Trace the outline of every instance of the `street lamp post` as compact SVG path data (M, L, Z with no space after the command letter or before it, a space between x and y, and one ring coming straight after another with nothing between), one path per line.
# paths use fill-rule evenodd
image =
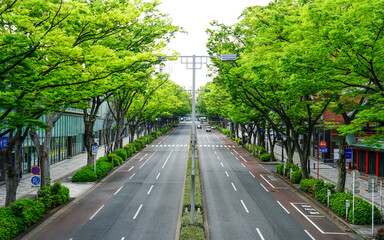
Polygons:
M182 64L186 64L188 69L192 69L192 155L191 178L191 225L195 224L194 223L195 217L194 218L195 210L195 136L196 132L195 123L196 116L195 109L195 95L196 91L195 86L195 82L196 64L198 64L198 69L201 69L202 64L206 64L208 59L221 57L221 61L236 61L237 55L235 54L223 54L220 56L195 56L197 55L189 56L180 56ZM158 61L164 61L167 57L158 57ZM192 67L190 67L191 62L188 61L192 57ZM196 58L200 59L196 62ZM178 92L181 90L177 90Z

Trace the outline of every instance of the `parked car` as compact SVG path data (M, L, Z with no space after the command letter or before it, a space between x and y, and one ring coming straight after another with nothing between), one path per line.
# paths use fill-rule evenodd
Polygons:
M211 132L211 127L209 126L206 127L206 132Z
M200 125L201 124L197 125L197 129L201 129L203 127Z

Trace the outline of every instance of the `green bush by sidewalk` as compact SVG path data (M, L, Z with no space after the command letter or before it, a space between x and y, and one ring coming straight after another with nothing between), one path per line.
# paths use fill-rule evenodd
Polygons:
M331 190L331 195L329 199L330 204L329 205L330 209L334 211L338 216L345 218L346 216L346 200L349 200L352 205L353 196L350 192L344 193L335 192L334 187L335 189L335 184L326 183L321 179L302 179L300 183L300 188L305 191L311 194L319 201L325 205L327 202L327 189ZM355 210L354 214L351 206L348 210L348 220L350 223L354 222L354 224L363 225L367 225L371 224L372 220L372 216L371 212L372 206L370 203L359 197L355 197ZM378 208L374 205L374 221L376 224L381 223L382 216Z
M69 190L66 186L62 186L60 182L56 182L56 183L50 186L44 186L38 193L39 198L38 201L34 199L19 199L14 202L8 207L0 207L0 239L4 240L8 240L12 239L22 232L27 230L28 227L33 224L40 220L48 209L56 207L68 201L69 197Z
M137 139L132 143L130 143L123 147L122 149L116 150L107 155L96 160L96 174L94 171L94 166L85 166L75 173L72 178L72 182L92 182L102 178L106 175L115 167L120 165L136 152L146 146L148 138L150 138L152 142L157 136L159 136L173 127L171 126L160 129L160 131L152 132L148 134L147 139L144 137Z

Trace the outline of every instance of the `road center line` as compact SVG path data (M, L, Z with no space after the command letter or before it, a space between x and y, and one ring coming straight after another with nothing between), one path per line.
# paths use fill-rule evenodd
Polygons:
M260 232L259 228L256 228L256 230L262 240L265 240L262 234L261 235L261 230Z
M137 219L136 218L140 211L143 205L144 204L141 204L138 209L136 213L133 218L133 219Z
M246 206L243 201L244 200L240 200L243 206L247 213L249 213L249 212Z
M134 167L133 165L128 171L128 172L132 170Z
M103 204L90 218L89 220L92 220L96 215L104 206Z
M123 187L122 185L113 195L116 195Z
M316 240L315 239L307 230L304 230L307 234L312 240Z
M253 176L251 177L255 178L255 175L251 172L249 170L249 173Z
M221 161L220 163L223 168L224 166L222 162Z
M277 202L289 215L290 213L278 200Z
M134 177L135 173L128 179L130 180Z
M156 181L158 179L161 173L158 173L157 178L156 176Z
M233 182L231 182L232 186L233 187L236 192L237 190Z
M152 185L147 193L147 195L149 195L153 188L153 185Z
M227 176L228 178L229 176L229 175L227 171L225 171L225 172Z
M163 170L164 168L167 163L167 162L169 159L174 150L172 150L169 155L165 162L164 163L162 167Z

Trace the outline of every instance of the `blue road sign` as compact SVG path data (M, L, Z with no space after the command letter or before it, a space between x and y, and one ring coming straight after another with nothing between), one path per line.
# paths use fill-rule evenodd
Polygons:
M98 146L96 145L92 145L92 151L97 151L98 150Z
M7 143L8 145L8 137L0 137L0 145L1 149L6 149Z
M352 159L352 149L346 149L346 159Z
M319 148L319 153L326 153L327 152L327 148Z
M36 176L35 176L31 178L31 183L34 185L38 185L40 182L40 177Z

